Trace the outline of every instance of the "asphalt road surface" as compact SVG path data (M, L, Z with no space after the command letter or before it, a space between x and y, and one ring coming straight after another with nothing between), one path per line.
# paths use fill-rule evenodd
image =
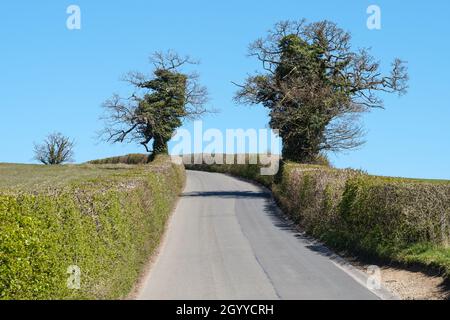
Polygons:
M332 253L308 239L293 228L291 224L281 216L268 191L254 184L222 174L187 171L187 184L171 220L159 254L140 288L137 299L225 299L352 299L363 300L380 298L365 286L365 278L360 273L353 274L337 263Z

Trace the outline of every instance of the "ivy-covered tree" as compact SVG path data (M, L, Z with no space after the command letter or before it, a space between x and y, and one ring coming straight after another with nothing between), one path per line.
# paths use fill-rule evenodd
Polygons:
M236 101L248 104L260 104L269 109L271 129L278 129L283 142L283 159L301 162L314 162L322 151L337 151L354 148L364 143L361 139L363 134L358 118L360 114L374 108L383 108L382 100L377 96L377 92L397 93L402 94L406 92L408 76L404 63L398 59L394 61L389 75L382 75L379 63L364 49L353 51L350 44L351 36L331 22L325 21L308 24L303 20L298 22L287 21L278 23L265 39L259 39L250 46L250 55L260 60L264 71L248 78L236 95Z
M135 91L130 98L125 99L115 95L104 103L105 112L105 128L101 135L106 136L106 140L113 143L124 142L137 142L144 146L147 152L152 151L152 155L168 153L168 142L172 137L178 127L182 125L184 119L195 119L208 111L205 106L209 97L206 88L199 85L197 73L186 73L181 70L185 65L198 63L187 57L182 57L176 53L169 51L165 53L157 52L152 57L154 68L153 75L148 77L141 73L135 72L128 73L124 79L134 87ZM152 148L148 147L152 141Z

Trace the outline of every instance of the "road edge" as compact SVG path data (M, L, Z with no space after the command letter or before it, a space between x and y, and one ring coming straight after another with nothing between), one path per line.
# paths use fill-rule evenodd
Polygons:
M187 176L186 177L183 187L174 204L172 208L169 216L164 226L164 231L161 237L158 245L143 267L140 271L140 274L135 284L128 294L123 300L138 300L142 293L149 278L154 266L158 260L164 247L165 247L168 237L169 227L172 222L177 208L181 199L180 195L184 192L185 188L186 188Z

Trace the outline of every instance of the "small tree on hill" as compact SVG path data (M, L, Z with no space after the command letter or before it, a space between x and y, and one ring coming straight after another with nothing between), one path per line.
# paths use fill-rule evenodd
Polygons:
M34 159L46 165L57 165L73 161L74 152L73 151L75 145L74 141L60 133L53 133L48 136L42 144L34 144Z
M152 151L153 155L168 153L168 142L172 137L176 129L182 125L184 119L195 119L207 112L206 106L208 95L206 88L200 85L196 73L186 73L181 70L184 66L191 64L198 64L187 57L183 57L173 52L169 51L165 53L157 52L152 57L154 69L152 77L148 77L141 73L135 72L129 73L124 79L136 89L130 98L124 99L116 95L103 104L106 111L105 120L105 128L102 133L109 142L115 143L127 141L137 142L144 146L147 152ZM152 149L148 148L152 141Z

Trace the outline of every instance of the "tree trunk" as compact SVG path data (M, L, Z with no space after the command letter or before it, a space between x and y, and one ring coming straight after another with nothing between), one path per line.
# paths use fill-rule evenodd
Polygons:
M303 137L297 137L289 139L283 139L283 148L282 152L283 160L287 161L291 161L299 163L314 163L316 160L320 152L318 145L312 145L308 143L307 144L308 140Z
M153 145L153 155L163 154L167 155L168 153L168 148L167 141L160 137L156 137L154 140Z

